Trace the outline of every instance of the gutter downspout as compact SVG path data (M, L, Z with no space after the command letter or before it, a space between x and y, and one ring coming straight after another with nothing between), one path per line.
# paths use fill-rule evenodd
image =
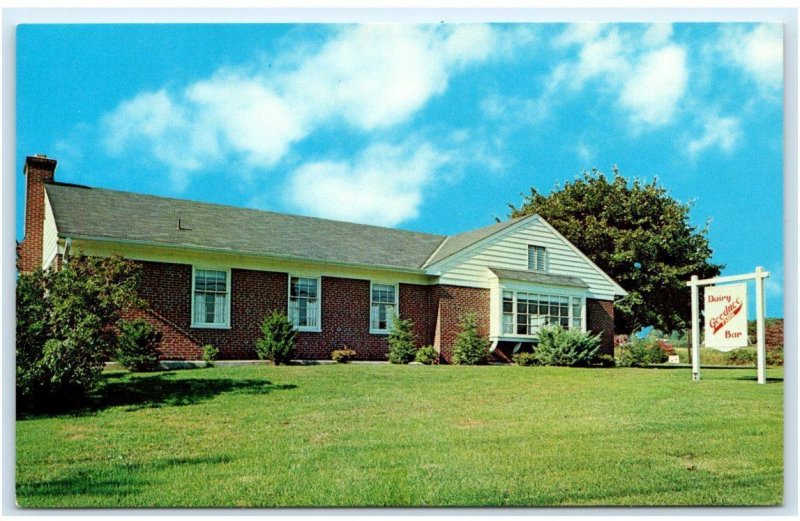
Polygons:
M65 240L65 244L63 256L63 259L62 259L65 264L68 262L69 258L70 251L72 246L72 238L68 236Z

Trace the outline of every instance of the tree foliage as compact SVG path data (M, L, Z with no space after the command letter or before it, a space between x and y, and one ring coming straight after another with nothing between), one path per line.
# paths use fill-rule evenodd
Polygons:
M140 274L137 265L117 257L101 258L74 256L61 270L44 272L40 269L32 273L19 275L16 296L16 383L18 404L23 408L60 403L67 403L91 390L96 384L105 362L112 354L117 345L120 316L124 309L144 306L137 294Z
M650 182L634 179L630 181L620 175L615 166L611 179L594 169L544 195L532 187L519 208L510 203L513 218L538 213L626 290L630 293L616 304L616 331L627 332L651 325L666 331L684 328L690 320L690 291L685 283L693 274L703 278L717 276L724 266L709 262L712 254L708 239L708 222L702 227L691 225L690 218L692 203L677 202L655 178Z

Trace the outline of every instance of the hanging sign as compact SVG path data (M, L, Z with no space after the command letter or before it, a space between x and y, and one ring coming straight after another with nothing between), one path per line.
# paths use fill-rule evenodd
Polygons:
M729 351L735 348L747 346L747 331L746 284L732 284L734 285L710 286L704 289L705 347L717 349L721 351Z

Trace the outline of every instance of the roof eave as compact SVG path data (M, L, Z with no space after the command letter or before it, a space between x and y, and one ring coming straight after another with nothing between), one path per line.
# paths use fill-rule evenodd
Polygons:
M248 256L269 259L299 261L307 261L330 265L377 269L381 270L424 275L429 274L423 269L379 264L357 263L313 258L302 256L269 254L265 253L192 245L179 245L149 241L143 241L111 237L75 234L67 232L59 232L58 237L62 239L66 239L103 242L107 243L111 242L137 246L146 246L164 248L171 250L187 250L218 253Z

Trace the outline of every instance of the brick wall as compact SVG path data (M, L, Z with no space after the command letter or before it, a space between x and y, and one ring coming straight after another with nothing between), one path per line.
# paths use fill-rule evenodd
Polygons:
M435 346L439 349L442 359L449 363L452 358L452 347L459 330L459 324L461 317L468 313L472 313L476 315L478 327L481 334L488 336L489 332L490 304L490 293L489 289L473 288L445 285L433 286L432 295L436 311Z
M614 310L613 301L592 299L586 298L587 329L595 334L600 332L602 336L601 352L605 354L613 355L614 341Z
M56 165L56 161L45 157L35 156L28 156L24 168L26 179L25 212L25 224L24 237L17 247L19 271L24 272L30 272L41 266L42 261L45 196L44 187L46 183L53 182Z
M150 262L140 262L143 272L141 295L152 306L145 316L165 335L161 346L165 359L198 359L201 355L200 346L210 342L219 349L221 359L257 359L254 347L255 340L261 336L260 325L266 315L276 309L287 313L288 273L232 269L231 274L231 329L191 328L191 266L185 265ZM386 360L387 347L386 336L369 333L370 299L370 281L330 277L322 277L322 332L298 332L297 359L329 359L331 351L346 346L357 350L359 359ZM431 290L429 286L401 284L399 294L401 316L414 320L419 345L432 344L434 324L431 315Z

